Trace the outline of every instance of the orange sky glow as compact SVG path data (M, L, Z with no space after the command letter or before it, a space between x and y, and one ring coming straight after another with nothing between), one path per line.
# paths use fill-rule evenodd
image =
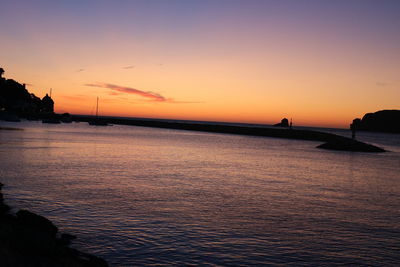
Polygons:
M167 5L161 1L154 1L152 5L142 1L133 1L135 5L119 2L115 5L108 1L88 2L83 7L72 3L61 7L54 3L43 1L41 5L27 4L22 8L18 3L7 2L8 12L20 14L12 17L0 11L0 22L5 30L1 37L0 64L6 71L4 76L27 84L27 89L42 98L51 89L56 113L95 114L96 97L100 98L99 115L258 123L278 123L283 117L292 118L295 125L347 128L353 118L382 109L399 109L400 87L400 20L397 12L400 6L393 1L366 1L365 6L356 1L333 3L322 1L310 1L308 7L289 0L280 5L273 1L222 1L217 4L212 1L175 1Z

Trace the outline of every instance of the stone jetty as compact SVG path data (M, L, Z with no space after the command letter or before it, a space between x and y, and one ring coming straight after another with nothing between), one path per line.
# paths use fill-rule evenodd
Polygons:
M128 125L150 127L184 130L207 132L244 135L282 138L303 140L318 141L323 142L323 144L316 147L318 148L336 150L363 152L385 152L385 150L379 147L341 136L330 133L308 130L293 129L287 128L252 126L230 125L214 123L199 123L180 121L173 121L153 119L116 118L110 117L101 117L97 118L105 123L112 124ZM88 122L94 118L91 116L72 115L72 119L76 121L83 121Z

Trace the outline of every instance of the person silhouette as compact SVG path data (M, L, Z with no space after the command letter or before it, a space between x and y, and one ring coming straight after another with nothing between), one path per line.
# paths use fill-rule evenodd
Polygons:
M352 139L355 139L356 135L356 128L354 123L352 123L351 122L350 127L352 134Z
M350 129L352 133L352 139L355 139L356 137L356 130L360 129L361 119L357 118L355 119L354 119L352 123L350 125Z

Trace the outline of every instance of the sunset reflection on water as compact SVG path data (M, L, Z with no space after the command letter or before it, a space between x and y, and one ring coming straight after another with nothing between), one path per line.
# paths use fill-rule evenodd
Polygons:
M0 172L7 201L12 207L29 209L49 218L64 231L78 235L75 246L105 258L113 265L193 264L236 265L295 263L300 264L373 264L393 265L400 260L398 254L400 234L400 179L400 152L377 154L326 151L316 149L317 142L302 141L123 126L98 128L79 123L68 125L43 125L38 123L24 122L17 125L24 131L0 131Z

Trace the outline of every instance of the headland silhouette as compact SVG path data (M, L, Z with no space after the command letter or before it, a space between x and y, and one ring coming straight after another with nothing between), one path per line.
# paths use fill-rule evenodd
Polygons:
M29 120L41 120L45 123L58 123L63 122L67 123L72 121L68 113L60 114L56 114L54 111L54 101L48 93L42 98L37 97L35 94L29 92L26 87L26 84L20 83L12 79L7 79L3 77L5 70L0 67L0 119L8 121L20 121L21 118Z
M368 113L363 116L362 119L358 118L354 119L351 125L355 130L372 131L377 132L400 133L400 110L382 110L372 113Z

